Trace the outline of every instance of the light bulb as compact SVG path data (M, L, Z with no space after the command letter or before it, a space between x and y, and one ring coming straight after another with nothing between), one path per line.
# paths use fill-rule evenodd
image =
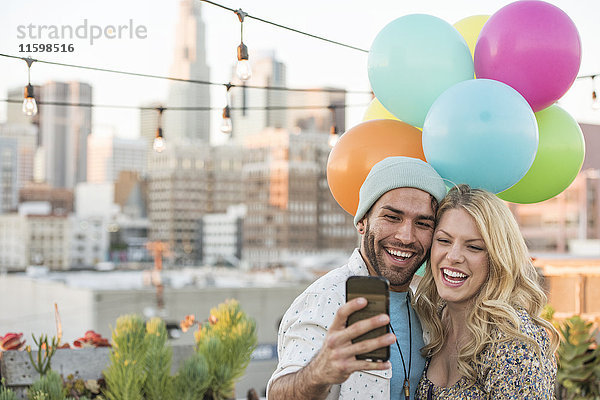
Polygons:
M226 134L230 134L232 131L232 122L230 116L230 109L228 105L223 109L221 128L220 126L220 128L222 132Z
M220 128L221 131L226 134L230 134L232 131L232 123L230 118L223 118L222 121Z
M237 49L237 54L238 62L236 68L236 72L238 77L242 80L248 80L251 76L251 68L250 64L248 60L249 59L247 46L242 42Z
M23 113L28 116L33 116L37 114L38 110L38 109L35 98L31 97L29 97L24 99L22 109Z
M331 133L329 137L328 142L329 146L333 148L337 143L339 139L339 135L335 133Z
M592 105L592 109L595 110L600 110L600 99L597 95L595 89L592 94L592 100L593 98Z
M163 151L165 148L165 142L163 138L159 136L154 139L153 146L153 150L159 153Z
M38 110L36 102L34 95L34 89L32 85L28 84L25 88L24 93L24 99L22 109L23 113L28 116L32 116L37 114Z
M248 80L251 76L251 68L250 64L248 60L238 60L238 61L236 69L237 76L242 80Z

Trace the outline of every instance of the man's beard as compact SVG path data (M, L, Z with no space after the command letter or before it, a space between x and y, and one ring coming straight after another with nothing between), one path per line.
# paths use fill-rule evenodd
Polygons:
M386 266L384 254L377 254L375 247L375 239L374 235L370 230L368 222L365 222L365 255L370 265L375 271L377 275L385 278L389 281L391 286L404 286L410 283L415 273L420 267L426 258L426 255L420 254L417 248L413 245L405 245L397 246L410 251L414 252L412 264L405 269L397 270L385 267ZM380 252L385 252L384 248L380 246ZM382 265L386 269L382 272L381 270Z

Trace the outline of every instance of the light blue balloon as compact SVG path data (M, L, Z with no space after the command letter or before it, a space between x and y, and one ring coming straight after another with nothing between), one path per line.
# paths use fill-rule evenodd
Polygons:
M498 81L485 79L477 79L459 83L447 90L434 102L427 115L424 126L422 138L425 157L441 176L455 184L464 183L496 193L507 189L519 181L527 172L534 160L539 143L538 128L534 113L528 103L516 90Z
M456 83L474 78L473 60L467 44L458 31L448 23L434 16L422 14L413 14L398 18L387 25L379 32L371 46L368 61L368 76L374 93L386 109L403 121L414 126L422 127L428 110L437 97L444 91Z

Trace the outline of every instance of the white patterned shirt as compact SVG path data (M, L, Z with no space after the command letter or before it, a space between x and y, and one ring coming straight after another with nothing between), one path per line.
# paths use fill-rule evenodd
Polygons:
M328 330L332 323L338 308L346 302L345 289L345 284L348 277L356 275L365 276L369 275L368 270L357 248L355 249L347 264L331 271L311 284L302 294L297 297L285 314L280 325L278 335L278 351L279 363L267 386L267 399L271 383L281 376L295 372L307 365L321 348ZM390 381L392 374L391 368L386 370L359 371L352 374L343 384L333 385L326 400L341 399L390 399Z

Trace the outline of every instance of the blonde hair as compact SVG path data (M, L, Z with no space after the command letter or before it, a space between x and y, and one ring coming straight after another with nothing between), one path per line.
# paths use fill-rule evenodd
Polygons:
M485 244L488 253L489 273L479 292L472 300L472 308L467 312L466 323L470 336L466 342L461 344L458 355L458 366L460 373L472 383L476 382L477 374L478 356L487 346L499 341L491 335L494 329L499 329L504 335L502 341L517 339L530 343L541 355L542 350L533 338L521 333L518 309L525 310L536 324L547 329L552 343L546 351L546 356L554 353L558 344L558 333L552 325L539 316L548 299L539 282L539 277L533 265L523 238L516 222L507 205L493 194L481 189L472 189L467 185L461 184L451 189L437 210L436 219L438 223L445 212L452 209L463 209L473 218ZM431 270L431 261L428 260L425 275L420 283L415 296L415 307L425 328L430 330L430 342L422 350L422 355L431 357L440 351L444 343L447 332L442 323L440 311L444 303L438 294Z

